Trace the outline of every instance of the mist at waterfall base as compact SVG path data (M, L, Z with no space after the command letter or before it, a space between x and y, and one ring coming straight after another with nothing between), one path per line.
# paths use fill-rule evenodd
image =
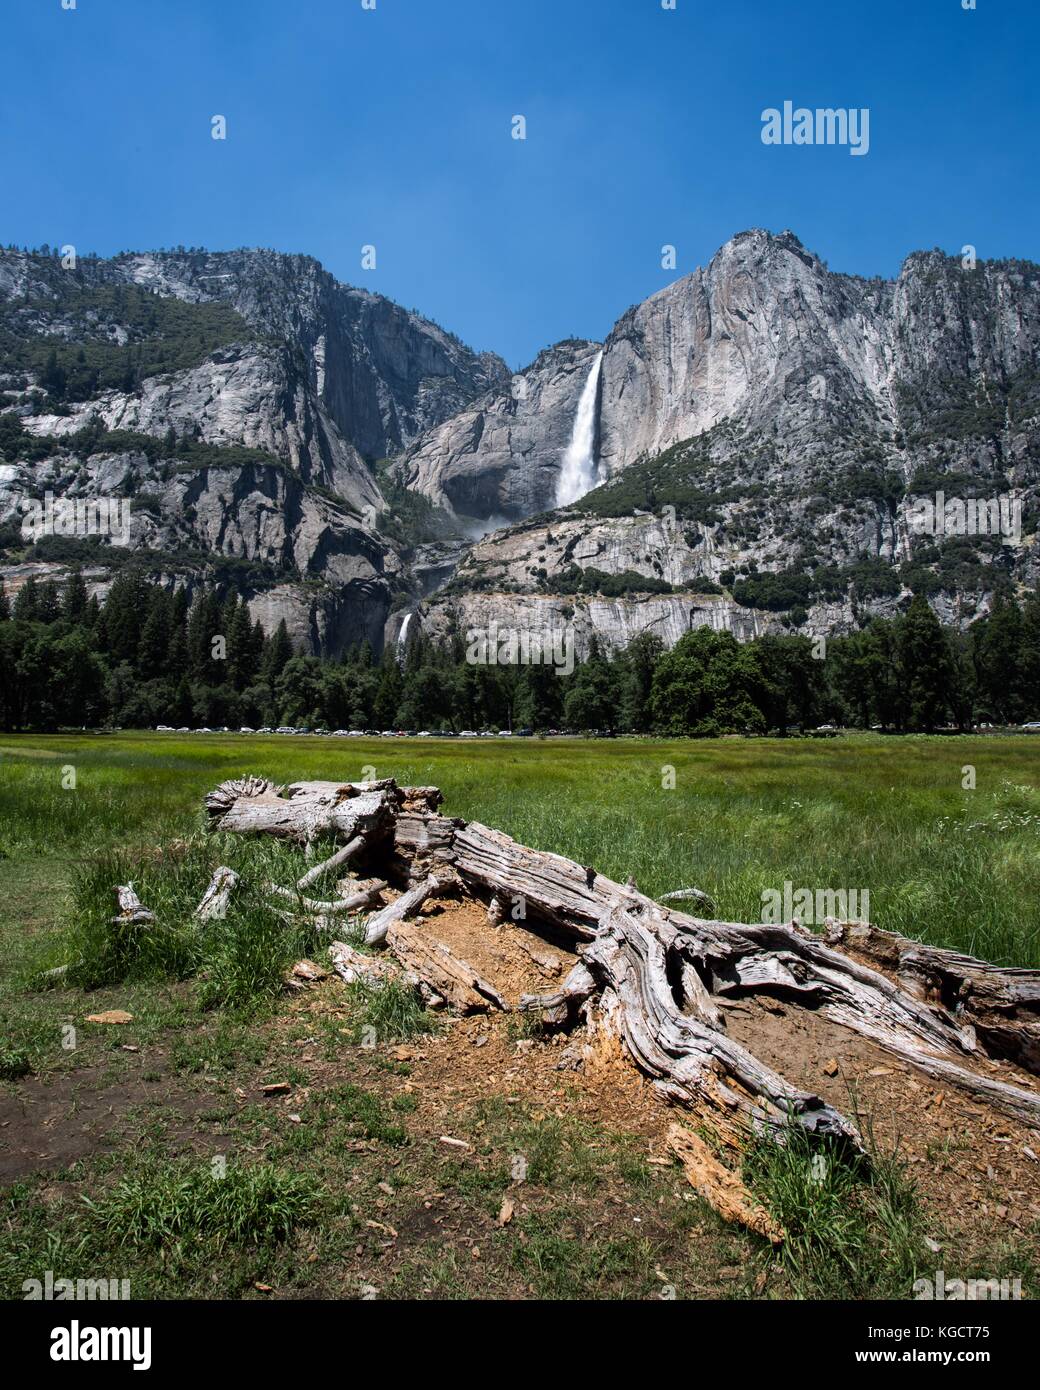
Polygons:
M595 358L580 397L569 444L563 459L557 484L556 506L565 506L577 500L595 487L600 481L594 458L596 415L599 379L603 354L601 350Z

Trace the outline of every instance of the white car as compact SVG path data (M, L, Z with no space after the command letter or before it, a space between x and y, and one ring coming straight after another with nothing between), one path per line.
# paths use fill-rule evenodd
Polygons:
M256 732L254 729L244 726L239 729L239 734L246 734L251 735Z

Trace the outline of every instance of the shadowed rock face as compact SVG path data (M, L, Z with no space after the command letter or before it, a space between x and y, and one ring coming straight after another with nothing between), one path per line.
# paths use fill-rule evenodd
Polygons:
M600 345L588 342L566 342L546 350L504 390L490 394L425 435L405 453L402 468L406 484L462 518L481 520L517 520L553 506L560 461L568 445L579 398Z
M148 334L139 303L130 311L111 295L130 288L192 306L226 306L239 316L240 334L173 371L149 375L131 390L106 389L66 404L64 414L37 414L36 374L0 361L0 384L29 434L56 441L52 460L16 460L0 469L0 523L20 519L20 501L50 489L58 496L117 495L146 500L133 514L131 546L164 553L216 555L250 562L251 609L270 628L283 619L303 649L337 654L345 643L367 637L378 647L390 602L390 579L401 570L397 553L375 527L385 502L367 461L394 454L485 392L510 380L505 364L492 354L475 354L438 326L373 293L339 284L311 258L263 251L134 253L105 261L83 260L71 271L50 257L0 251L0 312L8 329L23 340L104 341L132 350ZM155 458L124 449L70 449L67 439L95 419L108 431L129 431L165 441L169 433L219 447L242 446L271 455L269 462L193 468L172 455Z

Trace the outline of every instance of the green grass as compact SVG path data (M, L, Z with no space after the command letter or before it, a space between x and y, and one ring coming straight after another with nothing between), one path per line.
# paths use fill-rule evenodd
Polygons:
M281 780L314 777L360 778L366 765L405 782L436 783L445 791L447 811L500 827L528 844L561 852L622 880L631 872L651 896L694 883L713 897L723 918L752 921L762 914L762 891L796 887L869 890L872 919L880 926L1008 964L1040 965L1040 739L853 736L828 742L729 739L694 742L548 740L519 743L357 740L130 735L7 737L0 746L0 849L17 862L53 855L86 857L110 848L128 854L197 831L203 793L224 778L249 769ZM76 788L62 790L61 768L76 767ZM975 768L976 790L961 789L966 764Z
M18 1104L25 1087L62 1101L65 1127L80 1129L80 1096L100 1091L120 1107L112 1140L1 1195L0 1287L16 1296L23 1278L131 1275L134 1297L263 1297L265 1285L292 1297L355 1297L369 1284L384 1298L909 1297L915 1272L935 1265L923 1234L942 1242L944 1267L1037 1276L1024 1241L1010 1235L1006 1251L956 1253L933 1212L927 1223L897 1161L873 1153L870 1168L831 1163L822 1174L799 1144L754 1149L743 1175L789 1232L780 1255L716 1218L674 1169L649 1165L646 1140L615 1133L560 1108L498 1097L429 1115L425 1064L397 1060L384 1044L444 1026L398 990L343 989L335 980L287 1005L281 975L301 954L323 959L323 943L269 911L248 884L298 878L303 856L285 845L204 834L201 797L224 778L250 770L276 778L386 776L443 788L448 812L477 819L622 879L631 872L650 895L696 883L729 919L757 918L765 888L869 888L875 923L1012 964L1040 965L1040 742L1018 738L659 741L435 742L126 735L5 737L0 753L0 1093ZM199 931L191 915L218 862L244 875L227 917ZM114 884L129 881L158 918L147 930L114 925ZM84 1023L86 1013L127 1008L134 1022L118 1029ZM40 990L42 970L69 963L70 979ZM262 1084L284 1079L292 1092L265 1099ZM530 1031L526 1018L502 1025L513 1042ZM439 1143L446 1131L472 1145L462 1154ZM963 765L976 767L977 790L961 790ZM506 1195L518 1204L511 1223L496 1218ZM214 1178L210 1156L227 1155L226 1176ZM76 767L76 789L62 789L62 768Z
M904 1297L928 1257L925 1220L915 1192L895 1154L883 1154L868 1140L869 1157L856 1156L811 1144L803 1128L792 1126L783 1143L764 1137L746 1155L741 1172L745 1180L775 1216L787 1236L778 1254L796 1296L831 1299Z
M209 1168L164 1165L120 1182L114 1190L96 1199L83 1198L97 1239L109 1245L160 1248L189 1241L204 1241L217 1251L227 1244L257 1244L283 1240L314 1215L316 1192L310 1180L263 1163L244 1168L229 1167L221 1174Z

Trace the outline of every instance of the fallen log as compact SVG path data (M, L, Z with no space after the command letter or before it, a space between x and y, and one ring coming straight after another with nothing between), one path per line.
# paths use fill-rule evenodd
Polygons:
M856 1126L823 1098L794 1086L726 1032L726 1010L732 1001L770 997L813 1011L895 1055L905 1064L1028 1124L1040 1127L1040 1093L970 1068L981 1055L1036 1066L1040 971L1007 971L860 926L833 927L826 941L796 924L734 924L687 915L640 893L632 880L623 885L558 854L532 849L489 827L439 815L436 788L399 788L389 779L377 784L296 783L282 796L265 785L248 798L224 793L211 813L222 828L255 829L258 816L279 832L305 840L314 824L346 808L350 829L339 829L343 839L361 835L378 862L378 853L419 881L366 922L365 943L386 945L408 975L461 1009L504 1005L466 962L458 960L427 926L404 925L451 874L489 907L489 933L509 917L518 929L551 924L577 941L579 961L556 992L522 997L519 1007L540 1012L545 1023L558 1028L584 1022L614 1033L663 1097L710 1121L723 1142L740 1145L752 1133L770 1132L781 1140L793 1122L811 1135L859 1145Z
M521 905L525 915L530 913L573 934L589 939L593 937L610 889L621 891L621 886L604 879L597 888L598 876L593 868L581 866L559 855L528 849L506 835L475 822L471 822L455 832L453 842L454 866L464 881L489 890L510 904Z
M392 830L395 812L393 789L380 784L320 783L299 783L291 786L286 796L265 784L263 790L254 790L263 779L247 779L248 794L238 794L238 783L225 783L207 798L210 830L242 834L267 834L309 845L321 835L330 835L348 841L358 836L367 842L374 842Z
M1040 971L1017 968L1001 968L979 959L946 949L933 947L869 925L828 921L824 933L825 940L894 974L904 989L916 998L947 1008L960 1023L971 1025L991 1056L1006 1057L1034 1074L1040 1073Z
M606 1026L620 1037L640 1069L652 1078L661 1096L712 1119L718 1130L734 1143L766 1128L782 1139L789 1124L796 1122L811 1134L859 1142L856 1127L821 1098L793 1087L717 1027L683 1011L673 992L670 955L680 934L658 913L641 917L618 902L604 914L595 940L580 949L582 971L573 970L559 993L541 998L528 996L521 1000L521 1007L558 1009L585 1003L595 991L599 993L599 1008Z

